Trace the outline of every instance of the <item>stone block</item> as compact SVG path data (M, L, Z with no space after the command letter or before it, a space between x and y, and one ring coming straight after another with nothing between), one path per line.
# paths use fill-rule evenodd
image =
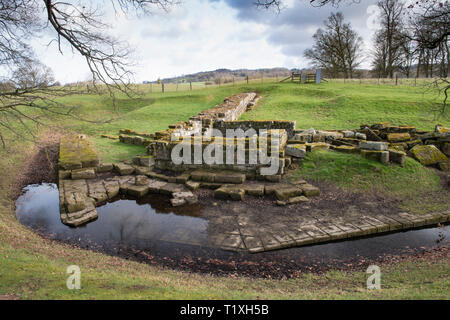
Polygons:
M292 144L286 146L285 151L286 155L299 158L304 158L306 155L306 148L305 144Z
M149 178L147 176L143 175L139 175L135 177L135 184L138 186L148 186L149 182Z
M150 167L154 165L155 161L153 157L154 156L140 156L139 161L140 166L146 167Z
M73 169L71 175L73 180L86 179L92 179L96 178L96 176L94 168L83 168L81 169Z
M200 182L193 181L191 180L187 180L185 184L187 188L191 190L191 191L195 191L199 189L200 185Z
M214 182L219 183L227 183L240 184L244 183L246 179L246 175L241 173L237 173L230 171L226 172L218 172L216 173L214 178Z
M242 187L232 186L230 186L226 185L228 186L223 186L215 190L214 195L214 197L218 199L229 200L229 199L234 200L238 200L242 201L244 199L245 191Z
M123 176L124 175L129 175L133 173L134 173L135 169L133 166L123 163L116 163L118 164L114 164L114 168L119 174Z
M357 132L355 135L355 138L361 140L366 140L367 138L367 136L365 134Z
M389 161L389 151L384 151L366 150L361 150L361 156L365 157L364 158L378 161L384 164L387 164Z
M297 186L295 185L290 185L292 186L277 189L275 190L275 194L277 198L277 199L282 201L287 200L290 198L300 196L303 194L303 189L302 189L304 185Z
M414 147L409 151L412 156L413 157L423 165L433 165L438 163L447 161L447 157L436 147L433 145L418 145Z
M387 136L387 140L390 142L400 142L407 141L411 140L411 135L407 132L404 132L400 133L389 133Z
M320 189L310 184L303 184L299 186L302 190L304 195L307 197L319 196L320 194Z
M360 149L369 150L383 151L388 150L388 144L387 142L369 141L360 141L359 143L359 147Z
M404 166L406 162L406 153L404 152L391 149L389 149L389 159L391 162L401 164L399 165Z
M97 168L97 172L99 173L103 173L112 171L113 170L113 166L112 163L100 163Z
M86 209L87 203L87 199L86 195L79 192L69 192L71 193L66 193L65 201L65 205L67 212L71 213L80 211Z
M330 144L323 142L317 142L313 143L306 143L306 150L308 151L312 151L322 149L328 149L330 148Z
M243 187L248 195L255 196L263 196L264 194L264 185L262 184L247 184L243 186Z
M129 185L127 189L127 194L139 198L145 196L149 191L149 187L144 185Z

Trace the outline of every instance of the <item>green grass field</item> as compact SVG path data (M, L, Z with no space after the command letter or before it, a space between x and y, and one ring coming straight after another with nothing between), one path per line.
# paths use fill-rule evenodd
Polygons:
M266 298L281 299L379 299L383 298L396 299L448 299L450 266L447 257L431 261L402 262L383 266L382 291L367 291L365 285L366 277L365 270L351 272L331 271L323 275L305 274L298 279L274 280L219 278L163 269L100 254L43 239L19 223L14 216L14 202L12 198L14 182L28 157L35 151L31 143L15 139L9 135L7 149L0 149L0 295L11 295L28 299L108 299L112 298L183 299L262 299ZM85 95L65 98L63 102L74 107L75 116L97 122L93 123L70 118L54 117L48 126L35 129L37 134L47 131L71 131L87 134L104 161L118 161L144 152L144 148L125 145L112 140L101 138L101 134L117 135L119 129L130 128L143 132L154 132L214 106L233 93L251 91L258 91L264 97L254 110L244 115L241 119L259 119L296 120L297 128L334 129L358 128L361 124L386 121L396 124L409 124L421 129L432 130L437 122L450 126L449 116L436 120L430 110L439 102L434 92L426 91L424 87L383 85L333 82L319 85L303 85L288 83L253 83L177 92L149 93L134 99L119 97L117 112L107 96ZM406 208L419 206L418 211L436 210L448 205L448 199L427 199L425 195L440 189L439 178L433 170L424 168L410 158L405 167L392 166L388 167L351 155L318 152L308 156L303 167L296 173L310 179L318 179L335 183L343 188L383 192L404 198ZM80 265L82 273L82 291L71 291L66 288L66 267L73 264ZM425 197L428 207L410 200L418 192Z

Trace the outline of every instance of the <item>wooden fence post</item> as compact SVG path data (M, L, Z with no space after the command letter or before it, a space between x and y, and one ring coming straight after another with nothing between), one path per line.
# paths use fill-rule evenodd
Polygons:
M165 91L164 83L162 82L161 81L162 87L162 93L166 92Z
M247 74L246 79L247 84L249 84L249 76Z
M190 91L192 91L192 81L190 81Z

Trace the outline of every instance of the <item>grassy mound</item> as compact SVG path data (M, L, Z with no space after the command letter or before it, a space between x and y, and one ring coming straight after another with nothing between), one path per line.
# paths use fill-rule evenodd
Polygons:
M407 157L405 167L393 164L385 165L378 162L364 158L357 154L349 154L324 150L318 150L308 153L296 175L316 181L325 181L333 183L346 190L381 193L387 197L394 197L402 200L404 208L417 212L445 209L448 205L448 199L441 199L434 194L442 190L439 177L434 170L423 166L412 158Z

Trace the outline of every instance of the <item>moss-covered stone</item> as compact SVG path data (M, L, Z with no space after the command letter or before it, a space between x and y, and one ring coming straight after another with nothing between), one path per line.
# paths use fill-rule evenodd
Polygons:
M417 145L410 150L410 154L418 161L422 164L425 165L432 165L436 164L440 162L447 161L447 157L437 148L433 145Z
M407 141L411 140L411 135L407 132L404 132L400 133L391 133L387 135L387 140L390 142L398 142Z

